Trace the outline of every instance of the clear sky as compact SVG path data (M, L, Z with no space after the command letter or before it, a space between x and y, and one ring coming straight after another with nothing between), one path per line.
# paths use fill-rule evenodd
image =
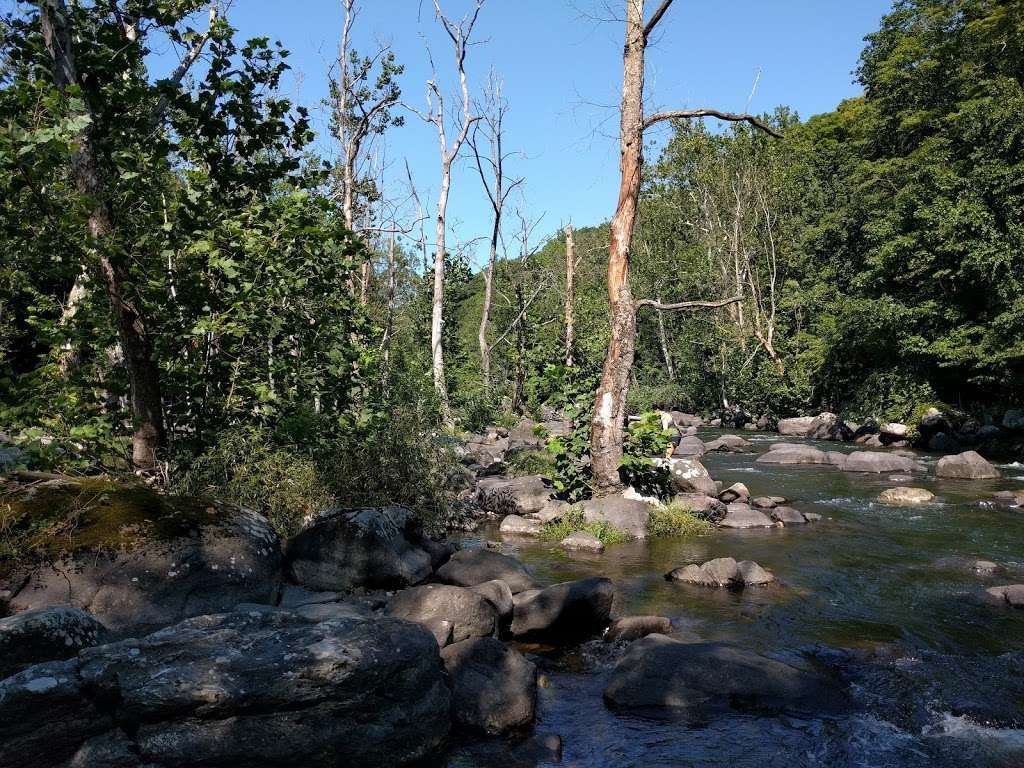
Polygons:
M598 19L620 14L621 0L486 0L467 62L471 89L479 95L491 66L500 74L511 109L506 124L506 146L524 153L509 163L508 174L527 178L521 204L532 219L544 215L537 235L549 234L567 221L582 227L608 219L613 211L617 192L617 106L621 81L622 23ZM786 103L804 118L833 108L842 100L860 92L852 77L865 35L877 29L880 18L889 10L891 0L677 0L660 25L648 57L647 91L650 108L716 107L728 110L762 112ZM292 53L293 75L285 90L312 109L318 129L326 128L326 114L318 105L326 93L326 72L336 54L341 22L340 0L235 0L229 18L243 37L267 35L281 40ZM424 86L429 74L425 42L432 46L441 84L456 87L449 44L432 15L431 0L418 0L361 0L354 31L356 49L368 51L384 41L407 68L401 80L404 100L418 107L424 105ZM391 194L405 197L403 159L408 159L417 184L432 203L439 176L437 141L433 128L409 114L404 127L389 132L385 154ZM452 231L462 242L490 233L490 209L475 172L465 159L456 170L449 210ZM473 0L441 0L446 14L460 16L470 8ZM320 146L326 154L337 152L328 139ZM657 3L648 0L648 14Z

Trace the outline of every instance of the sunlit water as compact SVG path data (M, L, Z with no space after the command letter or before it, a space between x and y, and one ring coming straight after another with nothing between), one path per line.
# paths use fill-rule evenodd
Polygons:
M729 716L703 726L652 721L613 713L604 706L601 693L619 650L595 642L556 658L535 657L550 684L540 691L537 730L563 737L563 766L736 766L939 767L1024 768L1024 612L993 604L984 597L984 587L1024 581L1024 512L984 503L990 492L1024 485L1024 467L1004 466L1002 481L974 482L847 474L830 467L756 465L752 454L709 454L703 460L717 481L745 483L753 495L782 495L801 511L822 513L824 520L813 525L750 531L720 531L703 538L617 545L602 555L569 555L547 543L511 542L517 554L544 584L603 574L614 580L618 591L617 614L656 614L671 617L679 638L728 641L785 659L816 664L849 681L857 705L853 714L837 719L803 720L790 717ZM674 567L721 556L755 560L777 576L777 585L735 592L666 582L662 576ZM875 501L879 492L895 485L926 487L938 496L936 503L914 508L888 507ZM452 756L450 766L546 765L533 759L517 759L515 749L491 750L489 758L462 746ZM1002 572L979 576L971 566L978 559L998 562ZM780 437L744 434L762 452ZM820 443L824 450L853 450L850 446Z

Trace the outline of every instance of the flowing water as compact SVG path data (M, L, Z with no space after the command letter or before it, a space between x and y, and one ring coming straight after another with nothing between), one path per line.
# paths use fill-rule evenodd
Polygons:
M752 495L784 495L798 509L823 515L821 523L777 529L717 532L702 538L615 545L601 555L566 554L549 543L519 541L510 546L544 584L601 575L614 579L618 592L615 613L670 616L679 638L727 641L787 660L809 659L847 680L857 704L852 715L831 719L803 719L735 714L700 726L642 719L612 712L604 706L601 694L618 651L597 641L555 658L537 658L548 684L540 690L537 731L561 735L564 747L562 766L751 766L922 767L1024 768L1024 612L995 604L984 596L985 587L1024 581L1024 512L984 502L992 491L1024 487L1024 467L1003 466L1004 480L975 482L866 476L820 466L758 465L749 454L708 454L703 461L717 481L746 483ZM723 556L754 560L775 573L777 584L733 592L664 581L663 575L673 567ZM450 766L547 765L508 749L484 756L463 747L452 755ZM888 507L875 501L879 492L894 485L925 487L936 493L937 502L919 507ZM780 437L745 433L761 454ZM979 575L972 564L980 559L1000 564L1000 573ZM810 442L825 450L853 450L848 446ZM707 431L700 435L705 441L722 433Z

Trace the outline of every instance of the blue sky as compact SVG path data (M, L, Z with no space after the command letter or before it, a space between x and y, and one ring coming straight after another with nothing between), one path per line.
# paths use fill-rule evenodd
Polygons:
M508 172L527 179L521 204L532 219L544 215L536 233L546 235L570 220L578 226L600 223L612 214L617 192L617 105L621 80L622 23L598 20L610 5L617 13L622 0L486 0L467 63L472 90L479 95L491 66L501 75L509 105L505 145L524 154L510 162ZM650 108L716 107L728 110L762 112L786 103L805 117L831 109L860 90L852 78L865 35L876 29L891 0L735 0L728 2L677 0L661 23L648 56L647 94ZM341 22L340 0L235 0L229 18L243 37L267 35L281 40L291 52L292 74L284 90L313 110L317 128L325 128L326 116L318 105L326 92L326 71L336 54ZM432 45L441 83L455 87L450 46L433 17L430 0L409 0L360 0L354 35L356 48L367 52L381 42L389 43L406 70L401 80L404 101L422 107L429 69L423 41ZM432 203L440 174L435 130L410 114L404 127L389 132L385 154L392 195L405 197L403 161L407 158L420 191ZM465 243L490 231L490 208L474 169L463 159L455 173L449 211L452 233ZM446 13L459 17L471 7L471 0L441 0ZM320 146L327 155L337 151L328 139ZM753 98L748 102L757 71L761 71ZM664 130L649 137L655 144L664 138Z

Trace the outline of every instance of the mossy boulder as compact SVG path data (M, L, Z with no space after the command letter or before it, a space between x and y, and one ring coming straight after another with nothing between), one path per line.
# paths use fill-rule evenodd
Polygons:
M197 498L167 496L147 486L118 483L106 479L41 476L8 481L0 498L0 530L4 539L0 551L0 590L9 592L8 610L14 613L65 604L87 610L116 635L152 630L195 616L229 610L239 603L266 603L274 599L281 575L280 539L263 516L244 508Z

